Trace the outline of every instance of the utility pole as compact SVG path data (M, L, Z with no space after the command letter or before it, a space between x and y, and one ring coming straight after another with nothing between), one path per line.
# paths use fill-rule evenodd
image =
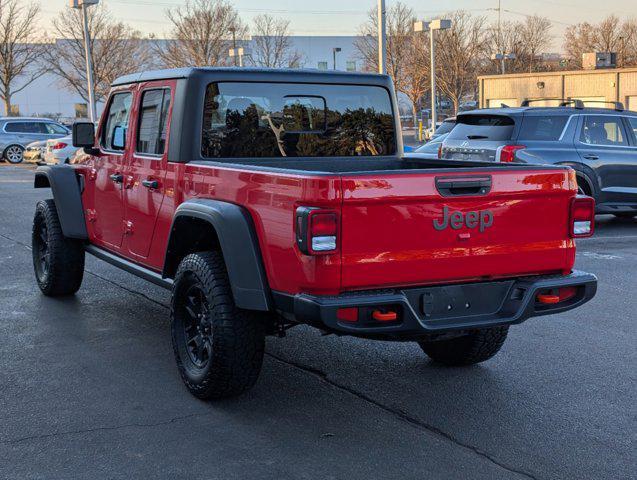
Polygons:
M501 5L501 0L498 0L498 41L499 47L501 51L499 52L502 54L501 63L501 72L504 76L505 72L505 59L504 57L505 51L503 43L501 24L501 14L502 10Z
M87 88L89 107L89 117L92 122L96 122L96 108L94 92L93 70L90 37L88 22L87 10L88 6L98 4L100 0L70 0L70 8L81 9L83 24L84 47L85 51L86 68Z
M233 49L235 52L237 48L236 41L236 26L235 28L234 26L230 28L230 30L232 34L232 41ZM237 66L237 56L235 56L234 59L234 65ZM239 59L241 63L241 56L239 56Z
M386 74L386 63L385 59L386 53L386 15L385 0L378 0L378 69L380 74Z

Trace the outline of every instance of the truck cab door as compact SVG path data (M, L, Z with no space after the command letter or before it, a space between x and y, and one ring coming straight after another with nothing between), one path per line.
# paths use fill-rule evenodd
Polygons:
M125 200L125 222L127 226L126 246L128 256L143 263L148 256L156 223L164 199L169 123L174 88L170 88L166 83L150 82L139 86L134 115L135 133L126 173Z
M127 89L112 94L105 112L99 134L99 155L94 156L88 177L87 190L92 189L92 199L87 206L87 223L90 237L96 244L109 249L120 250L124 233L124 211L123 190L125 177L124 172L130 141L130 115L133 102L133 93Z
M620 115L585 115L581 117L579 134L576 138L575 145L582 162L595 171L600 189L599 203L631 203L637 201L637 162L635 158L637 151L637 146L631 145L632 141Z

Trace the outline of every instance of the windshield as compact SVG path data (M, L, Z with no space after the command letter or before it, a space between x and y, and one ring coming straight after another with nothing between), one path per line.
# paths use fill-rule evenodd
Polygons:
M345 85L222 82L210 84L207 88L203 113L202 156L208 158L369 156L390 155L396 152L394 120L389 92L381 87Z

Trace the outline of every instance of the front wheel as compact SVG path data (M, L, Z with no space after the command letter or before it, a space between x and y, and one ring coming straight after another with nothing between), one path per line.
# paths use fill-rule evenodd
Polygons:
M13 164L18 164L22 162L24 157L24 148L19 145L11 145L4 150L3 157L4 159Z
M263 361L266 319L259 313L239 309L235 305L224 261L222 255L217 251L190 254L181 261L175 277L171 306L171 328L173 348L178 368L183 381L192 394L201 399L215 399L239 395L254 385L260 372Z
M487 360L496 355L501 348L505 341L508 333L508 326L496 327L475 331L463 336L446 340L432 341L422 341L418 342L422 350L434 361L449 366L459 366L476 364Z
M48 296L58 296L74 294L80 288L83 278L85 258L85 253L82 243L78 240L70 239L64 236L60 224L55 202L51 199L41 201L37 204L34 218L32 234L32 255L36 280L41 291Z

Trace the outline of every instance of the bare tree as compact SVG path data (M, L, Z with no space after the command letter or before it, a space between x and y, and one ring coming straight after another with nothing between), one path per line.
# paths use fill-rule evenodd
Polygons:
M254 18L252 32L252 63L257 66L271 68L294 67L299 67L302 60L302 53L292 49L292 43L290 39L289 20L279 19L267 14L262 14Z
M119 76L135 72L143 68L148 63L148 50L146 42L142 40L139 33L124 23L115 21L103 5L99 5L88 10L88 20L93 69L95 100L104 101L113 80ZM77 93L88 102L83 25L81 10L68 8L61 11L52 23L52 29L57 41L43 52L43 57L51 72L58 76L62 84L68 89Z
M241 21L238 13L232 5L224 0L187 0L184 6L168 10L167 15L172 25L171 39L166 41L160 41L155 44L155 51L162 66L169 68L187 66L215 66L228 64L229 50L232 46L232 34L240 39L246 36L247 28Z
M448 15L452 22L451 29L437 32L436 39L436 54L437 64L441 66L437 71L436 76L440 90L453 102L455 112L458 111L459 103L466 94L474 92L478 74L482 69L485 62L485 57L488 53L488 40L485 17L474 17L463 11L457 11Z
M394 83L396 90L406 95L412 103L412 113L416 115L418 102L426 90L429 77L428 48L424 40L413 32L413 26L416 18L413 9L398 1L387 12L387 38L386 65L387 71ZM360 34L355 41L355 47L367 70L378 71L378 44L377 40L378 22L376 9L369 11L368 21L360 27Z
M548 18L537 15L528 16L521 26L521 33L520 38L521 42L522 68L530 73L536 70L544 70L538 57L550 47L552 39L550 32L552 27L551 21Z
M11 102L12 96L30 85L42 72L42 64L37 61L43 48L35 34L37 30L35 27L40 10L38 5L21 3L20 0L0 0L0 98L4 101L6 114L11 116Z
M634 18L622 21L613 14L597 24L592 24L585 22L567 27L564 38L564 49L570 65L581 68L582 62L582 54L589 52L615 52L619 54L618 62L620 66L628 66L637 65L637 22Z

